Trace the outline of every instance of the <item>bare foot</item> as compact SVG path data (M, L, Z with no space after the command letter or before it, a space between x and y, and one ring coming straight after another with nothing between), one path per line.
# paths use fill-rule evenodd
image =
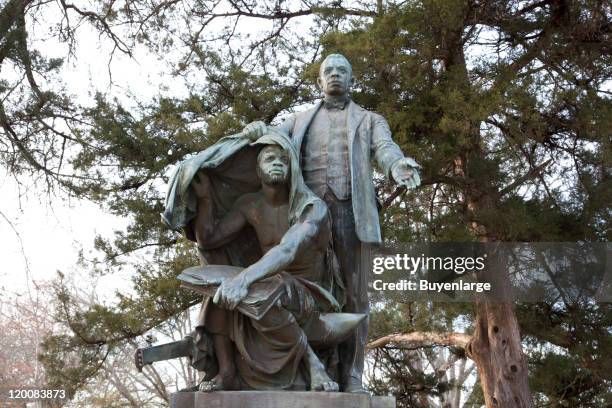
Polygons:
M203 392L210 392L224 390L232 390L234 387L234 382L235 378L233 373L225 374L220 373L210 380L206 381L202 381L199 386L199 390Z
M327 381L311 381L311 390L315 391L332 392L338 392L339 388L338 384L327 377Z
M325 368L309 345L306 357L306 361L309 369L310 379L310 389L313 391L338 392L339 388L338 384L332 380L327 374Z

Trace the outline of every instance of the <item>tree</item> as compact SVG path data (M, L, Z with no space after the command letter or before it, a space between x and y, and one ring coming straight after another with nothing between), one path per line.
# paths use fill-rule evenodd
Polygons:
M144 44L172 65L175 76L191 84L192 94L184 100L165 98L142 102L138 110L129 110L99 94L92 108L74 107L68 140L31 118L50 118L62 107L55 97L42 100L29 80L22 38L29 13L45 3L9 1L0 14L15 40L3 37L1 45L25 74L26 88L5 87L2 95L33 95L24 120L16 109L1 122L7 146L2 162L16 173L27 171L42 172L77 194L94 199L114 213L131 218L131 224L112 241L98 240L98 246L105 254L102 271L109 272L131 261L138 266L134 281L136 295L119 297L118 304L77 312L69 294L58 286L58 296L77 335L45 341L46 356L61 355L61 350L81 350L83 366L92 353L97 362L108 352L198 302L198 298L177 291L174 275L194 260L187 243L161 228L156 219L163 205L159 186L164 184L166 170L187 154L198 150L255 119L268 121L317 97L314 82L321 54L339 50L351 60L358 82L352 97L360 104L384 115L404 152L415 157L424 167L423 188L399 197L382 216L387 241L609 241L610 197L610 51L610 9L604 2L552 0L520 2L463 1L349 2L160 1L145 3L127 0L122 3L94 1L90 12L60 1L61 11L91 22L124 52ZM605 399L611 378L600 365L609 347L609 307L578 302L523 305L479 303L475 311L444 306L449 315L473 321L471 340L465 352L476 362L486 406L531 406L528 373L537 401L598 405ZM76 389L97 370L73 370L70 382ZM561 374L556 385L543 381L543 371L553 365ZM47 157L56 164L51 174L33 162L29 157ZM393 326L379 336L394 332L430 331L423 327ZM69 159L71 177L56 176L58 165ZM39 138L36 129L52 138L54 148L43 149ZM66 367L51 358L46 363L54 376ZM149 261L132 257L133 252L151 250ZM75 147L66 159L61 154L63 141ZM249 33L248 23L256 21L265 32ZM390 197L390 186L379 185L382 200ZM34 109L40 101L56 110ZM123 38L115 34L118 26L126 27ZM522 348L530 351L526 362ZM542 346L547 352L531 352Z
M131 338L110 347L92 346L79 351L66 347L62 349L60 355L41 355L43 346L69 340L74 333L81 334L75 318L68 319L61 315L65 310L60 300L55 297L52 285L38 288L36 302L7 304L7 313L2 313L2 327L6 329L5 352L0 358L5 363L2 378L4 386L46 388L50 386L65 391L70 400L67 406L110 407L168 407L171 392L197 385L197 372L184 361L146 365L140 373L134 363L134 350L148 343L176 341L191 333L193 329L191 325L192 314L190 310L173 315L162 328L148 331L142 339ZM92 314L91 309L100 312L101 297L97 293L97 278L74 277L62 283L62 290L70 292L73 310L83 310L82 314ZM75 367L80 367L84 370L88 370L77 388L71 381L75 376ZM59 407L62 401L51 399L49 403Z
M90 174L84 169L69 163L70 152L85 146L87 142L80 136L79 130L88 123L81 106L75 104L58 77L58 73L64 61L60 58L49 58L33 47L28 31L42 24L49 24L49 36L58 38L67 46L67 55L73 51L78 27L83 23L89 22L112 41L117 49L129 54L129 48L113 31L105 17L92 11L83 9L62 0L50 5L46 1L28 0L8 0L0 10L0 66L4 70L0 83L0 126L2 138L0 142L0 162L19 182L22 177L37 179L42 176L48 190L52 190L59 186L68 190L76 190L81 183L95 182L95 175ZM44 12L60 13L61 17L57 22L44 21Z
M538 2L529 5L467 2L415 2L389 11L369 27L328 36L326 47L345 50L351 60L363 63L359 70L367 72L358 100L391 118L391 127L404 143L404 148L425 163L425 185L432 185L429 225L438 225L447 230L435 235L472 237L483 242L542 239L597 240L606 235L600 228L604 207L590 205L610 193L603 183L610 179L605 167L605 136L581 120L581 108L602 113L610 111L604 85L607 78L603 53L608 32L608 13L597 3ZM468 355L475 360L487 406L532 406L527 380L527 365L521 350L521 338L512 303L478 303L474 336L467 348ZM556 176L581 194L581 200L565 200L562 192L549 186ZM467 57L471 45L492 46L494 59L483 56L469 64ZM569 231L555 231L543 226L536 218L542 213L555 219L554 227L571 224ZM577 55L567 53L567 44L585 45ZM571 169L564 166L561 159L568 150L574 162ZM601 117L600 127L610 123L597 113L590 120ZM586 151L596 145L594 156Z
M458 329L465 330L459 322L464 312L461 307L440 307L433 304L412 302L404 304L390 301L383 306L379 304L372 314L369 336L376 339L368 344L370 373L368 380L369 387L374 393L381 394L392 392L397 398L397 407L423 407L458 408L468 401L478 388L473 386L475 365L466 357L465 348L471 339L470 335L452 331ZM474 406L480 406L485 402L472 397ZM400 331L408 333L387 334Z
M0 304L0 329L3 335L0 340L0 388L5 389L42 388L45 384L45 373L41 364L37 359L37 355L40 350L40 344L44 337L53 331L53 322L50 317L49 294L43 286L38 286L36 291L31 294L17 295L4 292Z

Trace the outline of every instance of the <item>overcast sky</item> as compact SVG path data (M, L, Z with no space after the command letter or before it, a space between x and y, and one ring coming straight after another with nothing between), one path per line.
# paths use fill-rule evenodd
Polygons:
M27 184L19 188L15 180L0 168L0 254L2 258L0 265L0 288L13 292L25 292L28 280L46 280L54 278L58 269L70 276L76 274L87 275L87 270L77 270L78 251L83 249L87 257L92 258L93 242L97 233L110 238L114 230L123 230L130 220L111 216L94 204L85 200L78 200L61 194L54 197L42 196L36 186ZM88 24L81 24L77 34L78 42L74 56L64 62L61 73L61 80L78 103L90 106L97 91L118 99L125 107L135 106L131 96L137 97L139 102L145 102L161 95L181 97L189 93L186 83L168 74L173 68L167 65L178 59L178 55L164 54L163 62L143 46L132 47L133 59L116 51L109 66L111 43ZM38 13L39 24L28 21L30 48L38 49L47 57L57 57L64 58L68 55L66 46L49 37L49 27L60 22L59 8L52 2ZM246 24L242 24L240 32L255 35L271 30L273 23L251 20ZM12 76L3 65L0 77ZM302 20L298 30L308 31L308 25ZM219 21L209 27L213 30L221 28L223 23ZM111 276L107 281L111 288L116 287Z
M2 259L0 266L0 287L10 292L23 292L27 290L28 277L35 280L45 280L53 278L58 270L70 274L87 272L77 270L78 251L83 248L86 254L93 249L93 241L97 233L109 237L115 229L123 229L129 220L108 215L96 205L85 200L77 200L62 194L52 197L40 195L40 189L24 180L26 184L20 188L13 178L0 169L0 252ZM131 104L128 94L136 95L144 101L161 94L179 96L188 92L180 81L174 81L163 73L167 68L143 47L137 47L133 59L116 52L108 69L109 44L99 38L96 32L85 24L79 33L79 41L74 58L67 60L63 67L61 77L71 93L79 103L89 104L96 91L116 96L126 105ZM30 40L34 37L34 47L43 50L46 56L65 57L66 47L52 39L43 37L48 27L38 26L31 34Z

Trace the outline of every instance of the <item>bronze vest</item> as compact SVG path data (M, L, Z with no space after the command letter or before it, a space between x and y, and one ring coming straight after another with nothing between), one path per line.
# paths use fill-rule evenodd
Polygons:
M344 200L350 198L351 194L348 143L347 116L348 109L327 109L323 106L317 113L309 127L302 148L302 170L305 182L310 189L318 196L322 198L329 188L339 200Z

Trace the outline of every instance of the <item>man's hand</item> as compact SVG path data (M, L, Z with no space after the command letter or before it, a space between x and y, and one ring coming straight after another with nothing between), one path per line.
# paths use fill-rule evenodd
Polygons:
M213 299L214 303L223 308L230 310L234 310L239 303L247 296L249 286L246 280L245 280L241 274L233 278L225 280L218 289Z
M409 158L404 158L395 162L392 166L391 170L391 174L394 180L398 185L403 186L409 189L415 188L419 186L421 182L419 174L420 167L413 159Z
M195 175L191 183L191 185L195 193L197 198L206 198L210 197L211 191L211 183L210 179L208 175L202 171L198 171Z
M243 135L253 141L255 141L265 134L267 131L267 127L265 123L261 121L252 122L245 126L242 132Z

